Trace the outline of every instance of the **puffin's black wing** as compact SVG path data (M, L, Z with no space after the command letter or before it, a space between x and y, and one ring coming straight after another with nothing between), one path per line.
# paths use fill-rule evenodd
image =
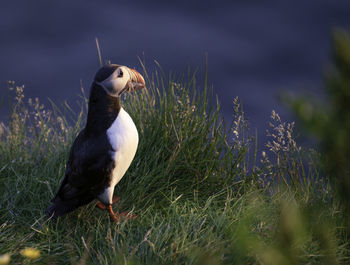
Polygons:
M86 137L83 129L74 142L71 149L66 169L65 176L56 195L52 200L52 203L46 211L49 216L57 217L62 215L90 202L108 185L113 168L115 163L111 155L112 148L110 145L106 133L96 137Z

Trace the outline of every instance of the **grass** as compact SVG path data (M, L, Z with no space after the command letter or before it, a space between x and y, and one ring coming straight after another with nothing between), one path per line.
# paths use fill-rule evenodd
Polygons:
M110 221L107 214L96 209L93 203L61 218L55 223L48 221L44 213L63 176L70 146L83 125L86 112L86 98L82 98L80 112L76 114L67 106L57 107L53 102L50 108L43 107L39 101L25 98L22 86L9 81L9 90L13 95L10 107L10 121L8 125L0 124L0 253L0 264L7 264L9 256L12 264L140 264L349 264L350 260L348 233L338 199L333 196L333 189L325 177L316 152L300 148L293 137L293 123L283 122L276 112L272 112L269 141L266 145L266 150L261 154L257 152L255 138L250 136L248 123L237 98L233 101L232 114L232 125L227 127L222 119L219 104L211 101L212 96L206 84L202 92L198 91L194 74L178 76L166 75L161 71L149 74L144 69L148 89L128 96L123 99L124 108L130 113L139 131L140 137L139 147L134 161L115 191L121 198L118 208L137 214L137 219L116 224Z

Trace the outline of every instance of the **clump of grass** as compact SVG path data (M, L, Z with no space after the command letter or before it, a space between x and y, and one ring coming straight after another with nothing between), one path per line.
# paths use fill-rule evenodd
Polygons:
M231 136L225 133L225 125L220 115L220 107L209 102L208 92L206 88L201 92L195 88L196 81L195 76L191 76L187 81L175 76L167 77L156 72L150 77L144 68L148 90L143 93L136 95L130 95L124 101L124 105L136 123L141 134L139 149L130 170L133 174L129 176L119 185L120 191L128 189L135 191L128 194L135 203L138 199L143 204L149 202L159 204L164 201L168 202L170 194L203 201L209 196L215 194L228 187L237 188L237 182L242 179L244 159L244 140L240 141L241 148L234 148L229 144ZM236 119L242 119L243 114L237 112ZM243 122L237 125L237 130L242 130Z
M20 254L23 249L35 249L40 254L35 261L40 264L275 264L332 264L349 262L349 245L340 228L342 217L331 195L330 185L315 185L322 179L315 166L314 157L302 157L303 149L297 146L293 136L292 124L283 122L276 112L272 115L271 139L264 154L260 157L257 153L254 139L249 135L248 124L238 98L233 101L232 127L226 127L221 115L219 104L211 101L210 91L206 86L199 92L194 75L184 76L165 75L162 71L150 74L144 69L148 90L123 98L123 105L132 117L139 131L140 141L136 156L130 168L115 191L122 199L118 206L122 210L131 210L138 215L138 219L117 224L111 222L106 214L95 209L94 204L83 207L52 224L43 213L56 190L63 175L70 145L83 125L85 114L84 107L76 114L74 122L69 122L67 117L74 116L69 108L59 108L53 104L49 110L40 104L38 100L25 100L22 87L10 82L10 88L15 94L10 114L10 124L1 126L3 132L0 139L0 255L8 255L14 263L23 263L24 259ZM308 175L304 169L304 163L309 163ZM256 159L264 161L258 166ZM87 102L83 98L81 107Z

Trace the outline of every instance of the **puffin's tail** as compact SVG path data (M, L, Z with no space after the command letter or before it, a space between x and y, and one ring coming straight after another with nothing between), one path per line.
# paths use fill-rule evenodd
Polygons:
M68 202L60 201L53 201L50 206L46 209L46 213L48 217L52 217L52 219L57 219L57 217L61 216L67 213L72 211L77 208L78 207L76 207Z
M56 219L58 217L70 212L78 208L79 207L89 203L94 199L92 196L87 196L83 197L79 197L73 198L69 200L62 200L58 197L57 197L53 199L51 204L46 210L46 214L49 218Z

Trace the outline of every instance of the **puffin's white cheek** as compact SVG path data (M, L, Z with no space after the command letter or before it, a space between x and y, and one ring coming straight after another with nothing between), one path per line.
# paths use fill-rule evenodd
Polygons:
M126 81L127 80L123 79L117 78L119 79L116 79L112 81L111 82L112 88L113 86L114 91L119 92L126 86Z

